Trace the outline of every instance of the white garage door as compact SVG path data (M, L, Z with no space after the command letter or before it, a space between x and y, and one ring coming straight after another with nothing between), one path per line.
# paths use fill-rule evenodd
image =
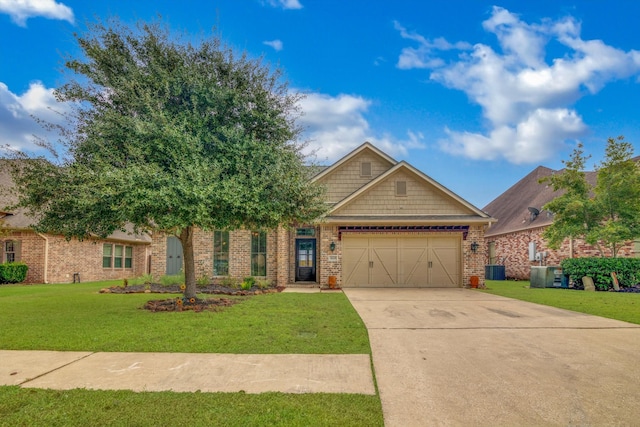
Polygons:
M342 235L342 259L343 287L461 287L461 239L455 236L425 237L370 235Z

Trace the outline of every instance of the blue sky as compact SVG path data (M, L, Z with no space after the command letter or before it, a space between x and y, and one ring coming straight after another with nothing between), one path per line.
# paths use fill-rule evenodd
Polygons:
M33 134L43 134L31 115L54 121L65 106L56 104L52 90L64 82L62 55L79 53L73 34L83 31L85 21L116 16L128 23L161 17L173 30L209 35L214 27L229 45L283 69L292 88L307 94L301 106L305 114L300 120L317 162L328 164L368 140L398 160L406 160L480 209L540 164L559 170L579 140L595 162L601 162L607 137L623 134L637 148L640 141L640 31L636 21L640 15L640 2L633 0L553 0L488 2L481 0L422 1L418 0L371 1L357 0L135 0L0 0L0 143L30 149Z

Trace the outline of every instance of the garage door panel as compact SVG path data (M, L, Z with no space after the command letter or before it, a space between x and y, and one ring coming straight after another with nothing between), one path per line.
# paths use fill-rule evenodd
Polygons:
M343 264L343 271L344 283L353 286L367 285L369 281L369 256L368 239L364 238L355 238L344 241Z
M432 249L432 255L430 258L432 259L431 278L431 283L436 286L455 287L459 287L459 268L456 259L458 252L455 248L439 248L435 249Z
M397 248L383 247L373 247L370 252L371 264L371 278L370 282L385 286L396 285L397 281L398 271L397 273L398 261L397 257L398 253Z
M419 286L428 284L429 267L427 253L426 242L423 242L424 247L405 247L401 248L400 255L402 262L400 263L400 274L399 281L403 284L409 286ZM418 241L418 239L410 239L414 240Z

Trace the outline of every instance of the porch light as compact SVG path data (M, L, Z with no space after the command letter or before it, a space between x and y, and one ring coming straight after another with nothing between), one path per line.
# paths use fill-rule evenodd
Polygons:
M330 251L333 252L335 250L336 246L335 242L332 241L329 246Z
M479 244L478 243L474 241L470 246L472 252L475 253L476 253L479 246Z

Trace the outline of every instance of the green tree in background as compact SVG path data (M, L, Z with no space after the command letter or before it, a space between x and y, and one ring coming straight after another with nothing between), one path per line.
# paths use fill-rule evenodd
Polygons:
M623 136L608 139L604 160L597 167L597 181L594 186L587 182L584 170L588 157L584 156L583 147L580 143L568 161L563 162L566 167L562 172L543 179L542 182L549 182L555 191L561 191L560 195L543 207L554 214L553 224L546 229L543 235L551 248L558 248L565 238L575 239L579 238L598 248L602 256L605 252L603 247L608 247L614 258L621 245L640 236L640 167L633 157L633 146L625 140Z
M132 28L115 19L89 25L85 34L76 36L83 56L67 58L65 65L75 75L56 91L57 98L74 106L61 142L65 153L55 163L45 160L20 162L13 172L19 195L19 204L38 219L37 230L64 234L68 238L105 237L129 223L138 231L162 232L177 236L182 244L187 297L195 297L196 286L193 239L194 229L266 229L297 222L312 222L326 212L321 189L309 182L304 166L303 145L297 142L300 130L296 125L300 95L290 92L279 70L272 71L260 61L236 54L215 36L192 42L173 35L160 23L140 23ZM40 141L57 156L52 143ZM29 158L26 153L16 153L16 157Z

